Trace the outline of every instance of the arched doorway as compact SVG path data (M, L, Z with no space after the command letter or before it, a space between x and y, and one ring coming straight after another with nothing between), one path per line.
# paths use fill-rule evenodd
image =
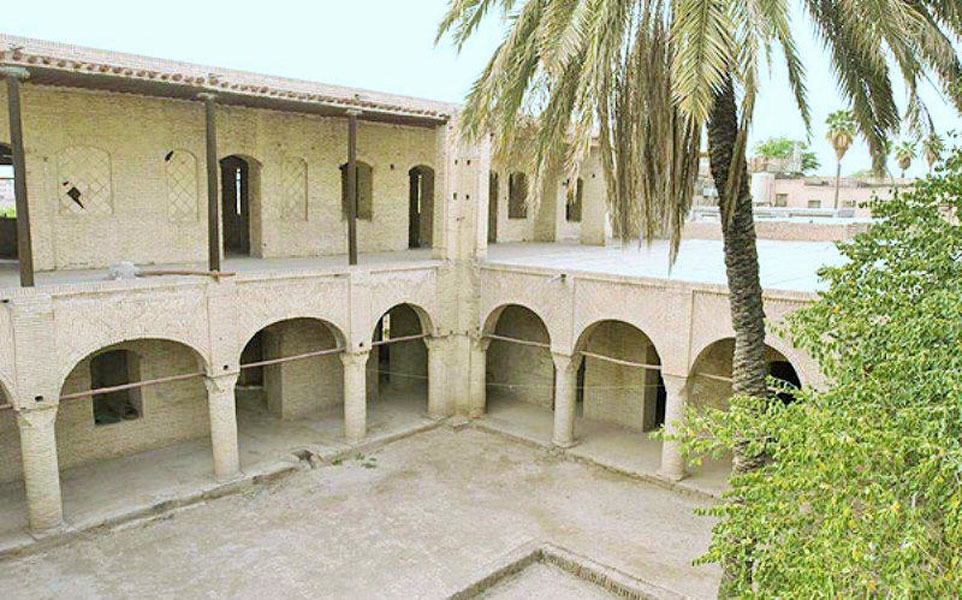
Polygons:
M412 168L409 172L409 248L431 247L433 243L434 199L434 185L435 177L433 169L423 165Z
M286 454L294 447L334 441L340 437L343 420L343 368L339 355L344 345L342 332L328 322L312 318L294 318L273 323L254 334L243 348L240 359L240 374L235 389L241 469L264 459L275 459Z
M421 417L428 412L428 351L424 339L431 327L426 314L422 309L410 304L399 304L390 309L378 320L372 339L372 349L368 364L368 391L372 406L370 413L373 427L384 418Z
M722 410L727 410L732 392L732 383L734 338L725 338L712 343L701 351L695 360L690 371L688 390L688 405L700 410L709 407ZM731 470L731 456L726 456L719 459L706 458L699 467L690 468L689 482L694 485L703 487L714 492L719 492L727 487L727 479ZM801 388L801 379L797 370L783 354L766 344L765 357L769 367L769 375L788 384ZM793 399L790 392L777 392L778 397L787 403Z
M183 343L165 339L143 338L102 347L79 361L62 382L55 432L65 518L70 522L104 514L161 493L173 486L209 480L213 471L210 418L205 361L199 352Z
M546 415L549 429L545 432L550 437L550 415L554 407L555 366L550 349L550 337L546 325L536 313L526 307L511 304L500 308L490 316L485 330L490 340L486 353L485 383L486 411L488 415L509 420L517 420L529 417L536 418L539 413Z
M659 368L661 363L660 357L653 343L641 330L623 321L605 320L596 323L587 328L576 346L576 351L583 355L578 376L578 414L589 420L606 423L641 432L657 430L664 424L666 393Z
M258 174L256 162L237 155L231 155L220 160L221 176L221 222L224 254L228 256L250 256L252 247L252 223L257 195Z

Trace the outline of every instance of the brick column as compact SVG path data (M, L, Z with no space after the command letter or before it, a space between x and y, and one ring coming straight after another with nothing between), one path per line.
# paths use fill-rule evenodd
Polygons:
M678 431L678 425L683 421L688 397L688 380L684 377L663 374L662 377L666 391L665 430L669 435ZM686 475L685 460L681 455L679 442L667 440L663 442L660 475L668 480L677 481L683 479Z
M361 352L346 352L339 354L343 365L344 421L344 434L346 441L350 444L357 444L363 441L366 436L366 417L367 409L366 386L366 367L370 352L365 351Z
M215 478L220 481L227 481L240 476L236 413L235 387L239 374L235 372L205 379L208 391L208 404L210 419L211 439Z
M581 356L571 356L560 353L552 353L555 366L555 390L554 415L553 444L558 447L565 448L573 446L575 442L574 433L574 424L577 399L577 375Z
M486 353L491 340L475 338L471 340L469 375L470 380L469 397L467 412L468 418L478 418L484 414L486 407Z
M20 408L16 413L20 436L24 479L28 509L30 530L35 533L40 533L61 527L63 523L62 504L57 450L55 436L55 424L58 405L46 403L42 406L34 408Z
M449 346L446 338L425 338L428 355L428 413L431 418L436 419L444 418L450 414L446 384L446 357Z

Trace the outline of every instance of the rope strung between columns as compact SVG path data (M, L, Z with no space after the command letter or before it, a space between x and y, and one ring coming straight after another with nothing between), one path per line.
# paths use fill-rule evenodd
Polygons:
M661 365L632 362L586 351L581 351L581 354L586 357L589 357L624 366L634 367L649 370L661 371Z
M310 352L283 358L270 359L239 365L240 370L265 366L306 359L309 358L336 354L344 352L345 348L339 347L336 348Z
M120 391L135 389L166 383L180 381L207 376L206 372L193 373L171 376L125 384L93 389L86 391L73 393L60 396L60 401L90 397ZM239 369L245 369L282 363L320 356L342 353L345 349L340 347L332 349L317 351L286 357L261 361L240 365ZM0 411L9 407L13 409L13 405L0 405Z
M172 382L207 376L207 372L199 372L154 379L107 387L93 389L88 391L72 393L60 396L61 401L88 397L120 391L145 387Z
M430 337L432 337L427 334L418 334L414 335L405 336L383 340L378 340L371 343L373 347L409 341L424 339Z
M546 343L527 340L493 334L485 334L483 337L488 339L501 341L537 347L550 349L550 344Z

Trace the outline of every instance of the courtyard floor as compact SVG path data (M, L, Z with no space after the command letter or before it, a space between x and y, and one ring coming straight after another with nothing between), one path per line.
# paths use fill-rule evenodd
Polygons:
M212 453L209 439L201 439L64 470L61 475L64 516L68 529L83 530L117 520L122 520L139 511L153 511L157 506L210 492L222 486L213 479ZM239 409L238 414L238 440L241 468L247 478L272 475L297 468L300 459L293 453L305 449L321 457L332 456L351 449L343 440L343 407L339 407L303 419L282 421L264 411ZM387 391L388 398L382 401L370 401L368 408L368 441L374 443L436 425L426 414L426 394L422 391L403 393ZM26 530L27 520L25 495L22 480L0 485L0 551L33 542Z
M472 428L440 427L310 470L305 470L239 494L197 504L149 521L134 522L79 538L64 545L0 562L0 588L8 598L410 598L442 598L466 587L488 566L524 545L537 541L558 545L634 577L694 598L714 597L719 574L715 567L690 564L708 545L712 520L693 516L692 510L709 502L548 453L542 449ZM539 566L520 585L523 598L581 598L580 585ZM518 597L513 592L495 597Z
M657 480L661 461L661 441L651 439L648 433L632 430L619 426L576 416L575 425L576 445L566 450L568 455L633 476ZM552 446L553 412L535 404L501 398L489 391L485 414L478 425L546 448ZM714 460L706 458L701 466L690 468L688 477L674 484L678 488L718 497L728 488L727 480L731 470L730 459Z

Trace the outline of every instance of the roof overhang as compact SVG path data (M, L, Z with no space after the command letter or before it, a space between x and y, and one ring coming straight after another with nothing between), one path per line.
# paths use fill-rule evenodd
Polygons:
M422 127L434 128L450 120L447 114L429 114L392 107L384 107L361 101L347 103L310 93L280 90L265 86L239 85L220 82L213 78L187 77L176 74L148 72L136 73L128 69L120 69L120 74L111 69L87 71L83 70L70 70L43 65L5 62L11 66L24 67L29 71L29 84L135 94L154 97L199 101L199 94L206 93L216 95L218 104L312 114L330 117L346 117L349 111L360 111L359 120Z

